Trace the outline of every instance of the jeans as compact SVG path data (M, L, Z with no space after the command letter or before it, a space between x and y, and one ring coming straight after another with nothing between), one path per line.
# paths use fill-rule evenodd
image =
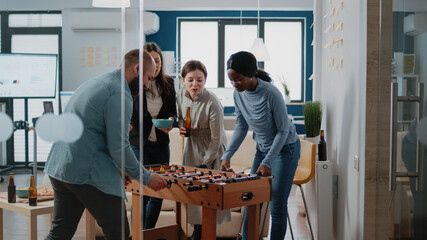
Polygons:
M122 203L124 207L124 202L123 198L116 196L107 194L90 185L84 184L69 184L50 177L54 193L54 217L51 229L46 239L49 240L70 240L74 235L83 212L86 207L90 212L104 232L105 239L122 239L122 229L121 220L123 216L125 221L124 239L128 239L130 231L125 209L122 209Z
M159 164L169 164L170 154L170 150L169 145L160 144L156 142L147 141L144 146L144 156L143 154L144 165ZM142 215L143 217L144 229L154 228L160 214L163 199L156 198L147 196L144 196L143 199ZM131 145L131 147L135 154L139 161L140 152L139 147Z
M293 182L293 180L300 156L300 140L292 144L284 145L284 146L274 161L271 167L272 176L274 176L271 182L271 199L270 203L271 213L271 231L270 235L272 240L281 240L285 237L287 225L287 212L288 198ZM251 173L255 173L260 164L267 154L258 150L257 149L252 166ZM247 232L248 210L245 206L245 215L242 240L247 240Z

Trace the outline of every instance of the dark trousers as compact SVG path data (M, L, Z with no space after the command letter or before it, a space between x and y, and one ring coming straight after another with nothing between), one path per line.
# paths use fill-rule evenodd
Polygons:
M143 157L144 159L144 165L159 164L169 164L170 154L170 149L168 144L161 144L157 142L152 142L147 140L144 146L144 153ZM147 196L143 196L143 208L142 218L144 223L143 228L146 229L154 228L159 217L163 200L163 199L156 198ZM130 145L135 154L138 160L139 160L140 151L138 146Z
M130 232L125 209L122 210L122 205L125 201L120 197L107 194L90 185L84 184L69 184L50 177L54 193L54 217L51 230L46 238L48 240L67 240L72 238L76 230L84 209L87 208L92 215L96 220L98 224L103 230L105 239L112 240L120 239L129 239L129 232ZM125 222L124 229L124 238L122 235L122 216L124 216Z

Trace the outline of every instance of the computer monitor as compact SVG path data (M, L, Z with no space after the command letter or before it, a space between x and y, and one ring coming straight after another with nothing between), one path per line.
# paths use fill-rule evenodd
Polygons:
M54 98L56 94L57 66L57 55L53 54L0 54L0 98Z

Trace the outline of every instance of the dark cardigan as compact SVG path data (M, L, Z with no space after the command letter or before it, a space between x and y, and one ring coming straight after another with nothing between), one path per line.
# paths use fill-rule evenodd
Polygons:
M173 95L166 95L165 91L162 91L161 96L163 104L161 108L157 117L159 119L168 119L169 117L173 117L175 121L177 117L176 100L176 93L174 89L172 89ZM139 139L139 96L134 99L133 109L133 113L131 121L132 127L133 127L129 135L129 139L131 144L139 147L140 144ZM152 121L152 117L147 109L147 104L145 90L144 90L143 113L144 120L143 133L143 139L144 143L147 141L153 125ZM155 129L158 143L167 145L169 142L169 135L166 133L156 128ZM173 79L169 77L168 80L173 82Z

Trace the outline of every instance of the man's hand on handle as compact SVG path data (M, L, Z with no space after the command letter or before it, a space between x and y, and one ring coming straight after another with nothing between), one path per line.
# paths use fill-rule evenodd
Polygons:
M167 184L166 179L161 176L160 175L156 173L152 173L152 177L150 181L147 186L155 191L162 190L160 189L166 188Z

